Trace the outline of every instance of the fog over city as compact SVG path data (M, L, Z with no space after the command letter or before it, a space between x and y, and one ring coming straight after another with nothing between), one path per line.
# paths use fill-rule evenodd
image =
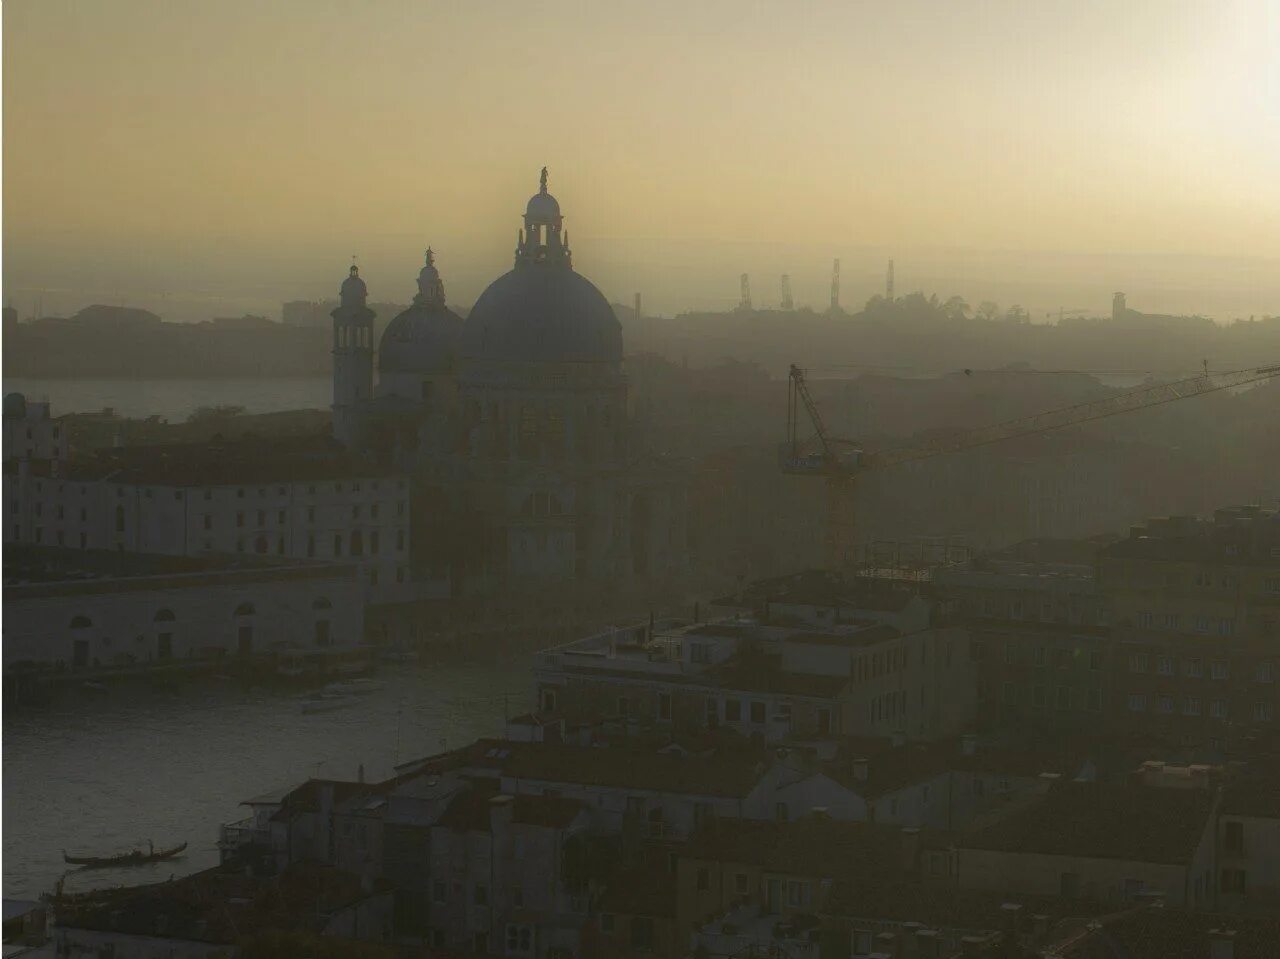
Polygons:
M584 2L11 0L3 5L3 936L5 959L656 959L1270 959L1280 938L1280 6L1272 0Z

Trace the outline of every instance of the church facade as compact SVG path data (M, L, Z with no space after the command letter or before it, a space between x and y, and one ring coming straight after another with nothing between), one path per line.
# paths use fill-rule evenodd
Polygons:
M414 477L414 559L426 579L448 572L456 593L493 594L554 591L594 585L641 586L679 582L688 568L686 485L681 471L637 446L629 417L621 325L603 294L575 269L558 201L548 192L545 168L538 191L527 204L511 270L489 284L465 320L449 309L433 252L428 250L412 305L388 324L375 349L365 284L354 265L342 286L340 305L333 312L333 431L346 448L380 459Z

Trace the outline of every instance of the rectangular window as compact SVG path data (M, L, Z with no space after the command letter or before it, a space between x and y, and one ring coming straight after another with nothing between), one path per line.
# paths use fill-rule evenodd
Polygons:
M473 904L477 906L486 906L488 903L488 889L486 884L481 883L477 883L474 888L473 893Z
M1221 873L1221 892L1229 894L1243 895L1246 890L1246 874L1244 870L1232 869L1223 869Z
M1144 712L1147 707L1147 702L1145 694L1137 693L1130 693L1128 700L1128 707L1131 712Z
M1244 852L1244 823L1239 821L1225 821L1224 826L1224 847L1227 851L1237 853Z
M750 705L750 721L754 724L763 724L766 719L766 706L764 702L754 701Z
M1037 708L1045 708L1047 705L1047 688L1043 685L1037 685L1033 687L1033 705Z
M696 876L696 887L698 891L706 891L710 889L709 867L699 867Z
M1274 669L1273 664L1269 662L1257 664L1255 668L1255 680L1259 683L1272 683L1274 680Z
M729 722L737 722L741 720L741 702L736 699L726 699L725 704L725 720Z
M1229 663L1226 661L1214 661L1211 665L1211 678L1215 680L1224 680L1228 678L1229 674Z
M1047 651L1044 646L1039 645L1034 648L1033 655L1033 662L1035 666L1042 667L1046 665L1047 657Z
M236 513L236 524L237 528L242 528L244 525L244 514L241 510Z
M636 916L631 919L631 944L633 948L647 950L651 950L654 945L654 926L653 919L649 917Z
M1148 611L1144 611L1139 613L1137 618L1139 627L1146 629L1152 628L1154 624L1154 616L1152 612Z
M1184 714L1190 716L1200 716L1202 713L1202 706L1200 697L1187 697L1184 704Z
M657 697L658 711L658 717L662 720L670 720L672 711L671 706L671 697L669 693L663 692L659 692Z
M1270 722L1273 718L1273 703L1265 701L1261 701L1254 704L1253 716L1255 721L1260 722Z
M1092 671L1100 671L1102 668L1102 651L1095 649L1090 651L1089 656L1089 669Z
M1016 664L1016 646L1012 643L1006 643L1004 649L1004 660L1006 664Z
M1129 671L1135 673L1144 673L1147 671L1148 661L1147 653L1135 653L1130 656Z
M1169 676L1173 675L1173 662L1171 657L1165 656L1160 656L1157 660L1157 674L1163 676Z
M1016 688L1014 684L1006 681L1002 686L1002 702L1007 705L1014 705L1016 702Z
M1198 658L1192 658L1184 661L1184 669L1185 675L1191 678L1202 678L1203 674L1203 661Z
M1219 699L1211 700L1210 711L1210 715L1216 719L1226 719L1228 715L1228 705L1226 700Z
M1070 708L1070 688L1065 686L1059 686L1056 690L1056 708L1059 710L1066 710Z
M1161 695L1158 701L1158 709L1160 713L1170 714L1174 712L1174 702L1172 697L1167 695Z

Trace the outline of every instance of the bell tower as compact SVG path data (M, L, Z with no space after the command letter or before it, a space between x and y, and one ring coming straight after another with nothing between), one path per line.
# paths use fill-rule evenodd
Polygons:
M373 365L372 322L376 314L367 307L367 289L354 263L341 287L340 304L330 315L334 318L332 360L333 389L332 412L332 431L335 438L350 450L358 450L363 443L364 405L373 398Z

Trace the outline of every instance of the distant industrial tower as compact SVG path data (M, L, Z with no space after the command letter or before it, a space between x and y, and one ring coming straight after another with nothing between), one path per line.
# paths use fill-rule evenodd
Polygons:
M833 262L830 297L830 312L835 313L840 311L840 261L837 257Z
M740 301L737 308L742 311L750 311L753 309L749 284L749 277L747 273L743 273L740 277Z
M894 260L889 259L886 277L886 299L891 302L894 300L895 294Z
M786 311L790 311L794 309L790 283L789 275L783 274L780 279L781 288L780 299L780 309Z
M642 315L642 300L641 293L638 292L634 294L634 311L635 317L638 321Z
M1124 318L1127 312L1126 297L1125 292L1116 292L1113 296L1112 317L1113 321L1118 321Z

